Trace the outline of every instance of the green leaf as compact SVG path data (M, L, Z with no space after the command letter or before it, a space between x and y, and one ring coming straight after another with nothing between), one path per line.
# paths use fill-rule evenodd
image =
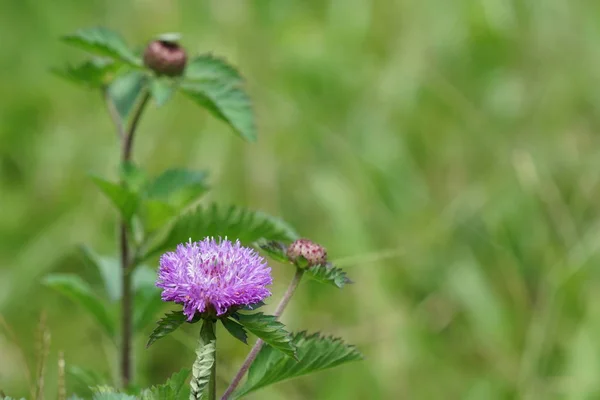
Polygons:
M167 78L155 77L150 82L150 91L158 107L162 106L168 102L175 92L177 87L174 81Z
M363 356L354 346L344 343L342 339L331 337L324 337L317 333L309 335L304 332L294 334L293 342L297 349L297 361L284 356L270 346L264 346L250 368L247 380L244 385L234 393L237 398L269 385L288 379L334 367L348 362L362 360Z
M107 181L98 177L92 177L92 180L108 198L109 198L119 211L121 215L125 220L130 221L132 217L137 209L139 200L137 195L121 185Z
M94 394L92 398L94 400L136 400L135 396L119 392L115 389L111 387L107 386L98 386L93 389Z
M158 321L158 325L151 334L147 343L146 348L147 348L151 345L157 340L171 333L181 326L185 321L186 323L187 318L182 311L176 311L165 314L163 318Z
M199 207L193 211L179 217L171 227L166 237L145 254L144 259L173 247L190 239L198 240L207 236L237 238L243 243L249 245L262 239L291 241L298 237L291 227L281 220L261 212L248 210L234 206L224 207L213 204L207 208Z
M160 290L154 286L146 286L137 290L135 296L134 321L134 330L136 333L144 331L147 326L153 321L154 321L157 313L163 308L165 303L161 299Z
M185 71L185 79L192 81L211 81L215 80L231 84L239 84L243 83L243 79L237 70L232 65L228 64L225 60L208 53L198 56L189 62Z
M156 200L145 200L142 201L140 215L144 229L146 233L152 233L162 227L174 217L176 216L177 212L176 208L162 201Z
M62 37L63 42L87 51L92 54L99 56L107 57L135 66L141 66L142 62L129 48L123 39L118 33L103 27L93 27L79 30L73 34L67 35Z
M216 340L214 331L215 327L214 323L212 321L204 320L201 330L199 343L196 352L196 359L193 365L192 372L192 378L190 384L190 399L202 399L204 390L209 383L212 367L215 361Z
M235 317L240 324L252 333L274 348L290 357L295 357L295 348L290 335L285 329L285 325L278 321L277 322L277 317L263 314L264 313L257 313L255 314L235 314Z
M316 265L310 267L305 270L307 276L316 281L327 284L342 288L343 286L352 282L348 277L347 279L346 273L342 269L334 267L330 264L326 264L322 265Z
M287 247L283 242L277 241L271 240L273 241L261 241L258 246L269 255L268 256L276 261L283 263L289 263L290 261L287 255Z
M103 257L99 255L90 248L84 245L80 245L79 250L86 262L96 268L102 278L107 296L111 301L116 301L120 299L122 294L121 269L120 263L117 259L110 257Z
M77 66L68 66L64 68L55 68L51 69L51 72L60 77L74 83L92 88L100 88L106 86L111 80L118 69L120 65L104 59L94 59L85 62Z
M91 387L97 386L106 381L106 379L96 372L92 370L83 368L75 365L66 364L66 368L67 380L71 386L74 381L77 387L77 392L82 395L89 398L92 394Z
M252 142L256 141L257 134L251 100L244 90L236 84L232 84L216 80L211 81L197 82L182 82L181 87L182 91L192 100L218 118L229 124L240 136L248 141Z
M146 197L151 199L160 200L179 209L187 205L194 200L207 191L209 187L207 183L208 172L204 171L197 171L176 168L165 171L150 182L148 184L144 192Z
M50 287L66 296L86 309L97 321L111 339L115 339L116 325L115 321L111 316L107 308L97 296L93 292L89 284L78 276L73 274L50 274L45 277L43 282L46 286Z
M230 334L235 338L239 340L245 344L247 344L247 336L246 332L242 326L236 322L228 318L222 318L221 321L223 325Z
M112 82L108 89L108 92L122 121L127 121L134 107L140 98L143 91L145 91L148 83L148 76L142 71L131 71L118 77Z
M147 177L144 171L140 168L134 163L130 161L123 163L120 167L120 176L129 191L136 194L140 193L147 183Z
M185 386L186 380L190 373L189 369L185 368L174 374L168 379L166 383L152 387L143 391L141 398L143 400L187 400L189 397L189 392Z

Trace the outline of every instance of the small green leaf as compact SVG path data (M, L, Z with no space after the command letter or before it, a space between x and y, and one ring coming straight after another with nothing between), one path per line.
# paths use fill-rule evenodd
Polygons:
M322 283L329 284L341 288L345 285L353 282L346 276L346 272L339 268L334 267L330 264L325 264L323 265L318 265L312 266L306 269L306 275L312 279Z
M147 348L151 345L157 340L171 333L181 326L185 321L186 323L187 318L182 311L176 311L165 314L163 318L158 321L158 325L151 334L147 343L146 348Z
M247 336L246 332L242 326L236 322L228 318L222 318L221 321L223 325L230 334L235 338L239 340L245 344L247 344Z
M176 216L177 212L176 208L162 201L156 200L148 200L146 199L142 201L140 215L144 229L146 233L152 233L162 227L174 217Z
M145 172L134 163L130 161L123 163L120 167L120 176L129 191L137 194L144 188L147 183L147 177Z
M73 34L63 36L62 40L66 43L84 50L98 56L108 57L134 66L142 66L141 61L129 48L121 36L115 32L103 27L93 27L79 30Z
M344 343L342 339L331 337L324 337L317 333L309 335L304 332L294 334L293 342L297 349L298 362L283 355L270 346L264 346L250 368L247 380L244 385L235 392L233 396L237 398L264 387L281 381L334 367L348 362L362 360L362 355L354 346Z
M111 80L118 69L119 65L104 59L94 59L85 62L75 67L72 66L68 66L64 68L53 68L51 71L56 75L77 84L93 88L100 88L106 86Z
M143 71L139 71L131 71L116 78L109 87L108 92L122 121L126 121L129 119L131 112L145 90L148 84L148 77Z
M155 101L157 106L159 107L167 103L176 91L176 85L174 81L167 78L155 77L150 82L150 90L153 97Z
M102 382L106 382L106 378L91 369L86 369L75 365L67 364L66 367L67 380L72 385L74 381L78 393L88 398L92 395L91 387L101 385Z
M141 400L187 400L189 397L189 392L185 385L186 380L190 373L190 370L185 368L174 374L163 384L152 387L143 391L141 398Z
M50 274L44 278L43 283L47 286L61 293L77 303L89 312L97 321L111 339L115 339L116 325L115 321L111 316L107 308L97 296L93 292L89 284L78 276L73 274Z
M285 330L285 326L274 316L266 315L262 313L257 313L255 314L236 314L235 317L239 323L249 331L277 350L291 357L295 357L295 349L290 334Z
M287 247L283 242L277 241L259 241L259 247L268 254L269 257L276 261L283 263L289 263L290 261L287 256Z
M289 225L279 219L261 212L248 210L234 206L224 207L213 204L207 208L199 207L193 211L179 217L172 226L164 238L144 255L143 260L153 255L174 247L178 244L186 242L191 238L199 239L207 236L237 238L243 243L249 245L262 239L291 241L296 239L297 235Z
M117 208L124 219L130 221L137 209L139 200L137 195L121 185L107 181L98 177L92 177L93 181L100 189L112 202Z
M156 314L163 308L165 303L161 300L160 289L152 286L146 286L137 290L135 296L134 319L134 330L136 333L143 332L150 323L155 320Z
M136 396L125 394L127 393L122 393L118 391L114 388L107 386L99 386L92 388L94 394L92 398L94 400L136 400Z
M185 79L192 81L213 81L215 80L231 84L239 84L243 83L243 79L237 70L223 59L216 57L211 54L203 54L190 61L186 67L185 74Z
M111 301L116 301L120 299L122 294L121 269L119 260L111 257L104 257L99 255L87 246L81 245L79 249L86 262L96 268L102 278L107 296Z
M199 343L196 352L196 359L193 365L192 372L192 378L190 384L190 399L198 400L202 399L204 390L209 383L212 367L215 361L216 340L214 331L215 327L214 323L208 320L204 320L201 330Z
M216 117L229 124L240 136L248 141L252 142L256 141L257 134L251 100L244 90L237 85L217 80L212 81L194 82L182 82L181 87L183 92L196 103L210 112Z
M145 197L156 200L160 200L179 209L187 205L208 190L208 186L207 181L208 173L204 171L197 171L175 168L165 171L150 182L148 184L144 192Z

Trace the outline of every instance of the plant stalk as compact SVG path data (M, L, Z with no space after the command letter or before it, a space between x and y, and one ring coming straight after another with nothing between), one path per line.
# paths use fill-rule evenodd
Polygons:
M128 221L121 219L119 231L119 238L120 256L122 276L122 286L123 290L121 302L122 329L120 363L121 369L121 379L123 387L127 387L130 383L132 379L132 364L131 360L133 332L133 304L132 275L133 266L131 264L129 233ZM122 146L121 163L125 164L131 161L136 130L144 110L150 98L150 93L147 91L142 94L142 99L138 104L129 126L122 139ZM115 123L117 130L120 130L121 123L119 118L111 114L111 117ZM110 99L106 99L109 105L109 111L115 106Z
M262 340L258 339L252 348L245 360L221 398L221 400L228 400L231 395L238 386L251 365L258 355L264 344ZM278 305L274 313L277 318L279 318L287 306L291 298L295 292L301 280L305 270L297 267L296 272L285 293Z

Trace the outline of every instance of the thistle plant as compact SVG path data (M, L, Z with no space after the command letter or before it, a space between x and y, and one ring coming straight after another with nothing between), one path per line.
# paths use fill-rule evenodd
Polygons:
M53 273L43 279L46 285L69 297L90 314L115 347L120 369L116 382L94 382L88 394L99 399L135 398L150 399L216 399L217 325L222 325L223 331L247 345L249 332L258 338L220 399L239 398L273 383L361 359L357 349L338 338L304 332L291 333L278 321L304 276L339 289L350 282L344 271L331 264L323 247L307 239L300 239L294 229L278 218L237 205L206 204L201 197L209 190L206 172L174 168L152 177L133 161L134 143L145 138L138 133L143 114L164 105L178 92L188 97L203 110L228 124L240 137L250 142L256 140L255 117L240 74L223 59L207 54L190 57L182 46L178 34L165 34L151 40L143 51L132 51L119 34L104 28L90 28L65 36L62 41L88 53L91 57L81 65L52 70L57 75L101 94L120 143L121 160L115 180L92 176L92 181L118 212L116 245L118 256L101 255L86 245L79 248L86 262L97 270L103 282L102 292L76 274ZM137 388L133 353L144 350L134 348L134 338L147 332L167 301L181 305L181 310L168 312L160 319L149 337L147 347L185 324L197 324L199 334L195 363L173 374L166 383L146 389ZM256 310L269 302L273 279L267 258L281 265L290 265L296 272L272 316ZM69 362L66 353L63 366Z

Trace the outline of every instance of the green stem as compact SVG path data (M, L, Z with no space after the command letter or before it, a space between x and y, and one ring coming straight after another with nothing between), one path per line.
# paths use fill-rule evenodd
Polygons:
M133 332L133 294L131 274L133 269L130 245L128 223L122 219L119 226L119 241L121 268L121 276L123 291L121 302L121 319L122 329L120 363L120 372L122 384L125 388L129 385L132 379L132 364L131 360ZM111 118L122 141L121 154L121 162L124 164L130 162L132 158L133 147L135 135L141 117L150 99L150 94L147 90L142 94L142 98L138 104L127 130L123 130L123 122L117 112L114 103L108 94L108 90L105 88L104 93L105 100Z
M238 386L251 365L258 355L264 344L262 340L258 339L235 376L221 398L221 400L227 400ZM295 292L299 284L304 273L304 269L298 268L297 267L296 272L285 293L273 314L279 318L287 306L291 298Z
M208 400L216 400L216 366L217 362L216 357L216 321L208 319L203 321L202 327L200 333L200 338L198 358L196 362L201 361L198 365L194 364L194 368L201 368L202 364L200 356L205 348L212 343L214 348L212 354L213 361L210 370L210 375L208 385ZM201 394L201 388L192 386L192 389L198 390L197 394Z

